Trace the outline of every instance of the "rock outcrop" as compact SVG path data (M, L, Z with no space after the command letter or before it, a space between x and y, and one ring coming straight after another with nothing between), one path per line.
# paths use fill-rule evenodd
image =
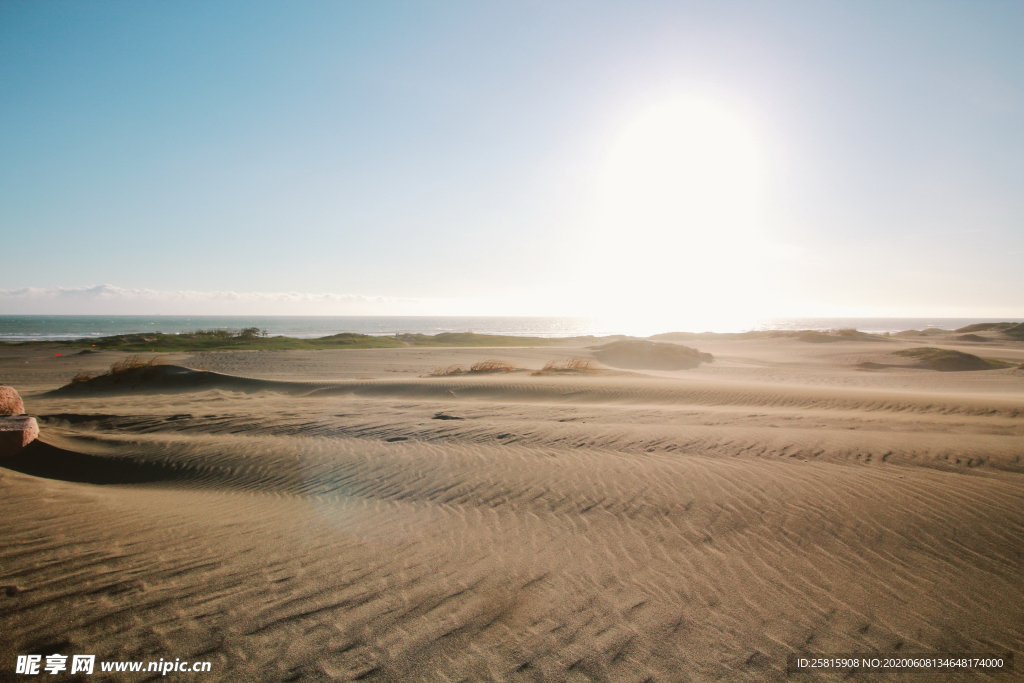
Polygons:
M34 417L19 415L0 417L0 458L13 455L19 452L26 446L37 438L39 434L38 424Z
M6 386L0 386L0 457L14 455L38 437L39 433L36 418L24 415L24 405L22 399L14 388Z
M17 391L11 387L7 386L0 386L0 416L22 415L25 411L23 402Z

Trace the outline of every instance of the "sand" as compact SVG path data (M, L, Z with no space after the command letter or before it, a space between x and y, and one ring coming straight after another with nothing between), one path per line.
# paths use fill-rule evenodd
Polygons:
M840 681L838 674L786 674L786 656L795 652L1024 652L1024 369L942 372L899 364L891 352L923 345L921 339L811 343L793 339L686 341L716 359L683 371L620 370L533 376L548 360L594 356L587 348L387 349L169 354L164 359L176 379L53 393L80 370L100 371L124 355L112 352L58 358L47 348L8 347L0 350L0 383L15 386L41 425L41 439L0 465L0 677L11 675L17 654L95 654L98 660L210 660L210 674L169 674L165 680L242 681ZM1024 364L1024 343L996 339L974 343L934 334L926 344ZM474 376L424 377L433 369L502 358L525 371ZM853 680L1018 680L1006 674L859 674ZM122 674L120 680L146 680L147 674Z

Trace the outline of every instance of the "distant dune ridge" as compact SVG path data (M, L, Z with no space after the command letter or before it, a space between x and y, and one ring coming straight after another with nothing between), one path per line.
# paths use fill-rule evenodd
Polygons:
M81 356L58 344L0 346L0 378L18 389L41 426L41 438L0 462L0 665L9 667L19 653L95 654L98 661L210 660L204 681L508 682L783 681L791 653L1024 653L1024 371L1024 345L999 329L929 334L927 341L828 331L826 343L809 343L799 335L701 336L696 350L671 339L568 340L496 350L475 337L465 346L396 345L376 348L190 350L135 357L106 347ZM635 364L679 363L682 369L611 369L601 355ZM953 373L926 366L947 362L971 365ZM481 370L428 377L437 367ZM962 333L984 336L986 344L956 339Z
M893 337L925 337L949 334L950 330L944 330L936 328L930 328L923 330L907 330L895 333Z
M78 377L68 384L48 392L53 396L69 395L83 395L191 392L219 389L244 392L248 391L271 390L304 392L314 388L308 383L277 382L225 375L213 372L199 371L184 367L161 363L135 366L119 372L99 375L94 377Z
M1024 323L1007 323L983 323L971 325L957 329L956 332L961 333L967 333L985 331L996 331L1001 333L1008 337L1017 338L1024 338Z
M949 349L942 349L931 347L918 347L893 352L894 355L917 359L920 366L941 371L967 371L997 369L1005 368L1013 364L1002 361L982 358L972 354Z
M598 360L610 366L629 369L675 370L694 368L700 364L713 362L713 355L682 345L654 342L643 340L623 340L596 347L593 353Z
M652 335L650 339L660 341L689 341L705 339L710 340L776 339L796 339L807 342L877 341L885 341L886 337L859 331L855 329L837 329L835 330L759 330L737 333L721 333L707 332L699 333L675 332Z
M637 340L626 335L560 337L478 334L470 332L448 332L429 335L415 333L387 335L372 335L348 332L310 338L295 338L269 335L255 327L238 330L198 330L176 334L165 334L161 332L125 334L77 340L0 342L0 348L7 346L41 345L72 347L90 353L99 350L111 350L158 353L227 350L321 350L422 347L535 347L539 346L570 347L592 343ZM949 336L951 331L934 328L879 334L848 328L825 330L757 330L735 333L699 332L672 332L652 335L646 340L663 341L782 339L794 338L805 342L890 341L894 338ZM993 332L1000 339L1024 339L1024 323L1005 322L976 324L957 329L956 333Z

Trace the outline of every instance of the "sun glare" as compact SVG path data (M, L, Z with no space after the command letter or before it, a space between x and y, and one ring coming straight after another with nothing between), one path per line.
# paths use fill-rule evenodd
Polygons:
M726 308L731 314L744 315L755 297L750 293L761 223L764 164L761 146L751 127L730 109L706 99L677 97L639 114L612 143L602 178L602 246L606 259L614 262L629 284L617 293L622 300L619 315L628 307L629 314L662 316L682 305L690 316L720 318ZM639 297L646 303L639 309L636 303Z
M606 195L612 220L631 223L637 229L668 239L682 238L701 241L727 231L729 237L754 230L761 183L761 152L751 129L728 109L703 100L678 98L646 111L626 128L616 141L609 156L605 177Z

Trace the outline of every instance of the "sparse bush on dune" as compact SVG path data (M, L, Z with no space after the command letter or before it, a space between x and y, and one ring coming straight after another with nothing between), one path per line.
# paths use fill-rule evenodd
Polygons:
M483 347L492 346L511 347L534 346L544 346L559 343L558 339L548 338L479 334L469 332L461 333L447 332L434 335L414 334L398 334L390 338L413 346L474 346Z
M443 376L448 376L468 374L481 374L501 372L512 372L518 369L516 367L504 361L493 359L489 359L475 363L467 370L458 365L453 365L435 370L427 375L432 377Z
M489 359L472 364L469 372L476 373L510 372L516 370L516 367L504 361L493 359Z
M113 375L137 368L144 367L151 367L157 365L161 365L163 362L156 357L151 358L149 361L144 361L135 354L111 365L109 370L106 374Z
M113 376L139 368L150 368L156 366L162 365L163 361L156 357L153 357L147 361L142 360L138 355L133 355L125 358L112 364L107 372L96 375L84 370L78 372L71 380L71 384L84 384L94 379Z
M573 358L560 361L554 360L550 361L540 370L533 372L532 375L541 375L555 373L577 373L594 372L599 369L592 360L580 358Z
M457 365L452 365L445 368L440 368L432 372L427 376L445 376L466 374L468 371Z

